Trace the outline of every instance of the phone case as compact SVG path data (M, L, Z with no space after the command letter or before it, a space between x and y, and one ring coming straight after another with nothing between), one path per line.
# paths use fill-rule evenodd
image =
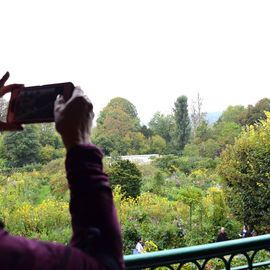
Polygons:
M24 87L26 88L16 89L12 91L8 109L7 122L10 123L17 123L22 124L33 123L54 122L54 103L56 98L59 94L63 96L66 102L72 95L74 89L74 85L70 82L61 83L38 86Z

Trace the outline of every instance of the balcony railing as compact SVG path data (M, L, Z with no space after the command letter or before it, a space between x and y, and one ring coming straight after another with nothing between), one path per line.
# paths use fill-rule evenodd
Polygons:
M270 234L265 235L216 243L168 250L132 255L125 255L126 270L145 269L161 269L180 270L199 269L197 270L224 269L228 270L230 269L239 270L260 268L263 269L270 269ZM258 258L261 252L264 252L263 261L258 262ZM237 260L238 264L236 268L235 264Z

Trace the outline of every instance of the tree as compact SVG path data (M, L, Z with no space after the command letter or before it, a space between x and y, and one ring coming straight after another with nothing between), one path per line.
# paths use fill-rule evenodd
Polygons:
M165 179L163 173L161 171L157 170L152 178L147 179L147 181L143 181L148 185L147 189L148 188L147 192L151 192L160 195L162 195L162 192L164 192Z
M144 136L141 132L127 132L127 133L124 138L125 143L126 141L127 149L126 151L128 155L132 154L143 154L148 153L149 149L146 138Z
M167 116L159 112L156 112L153 117L150 121L149 123L149 127L155 135L158 135L162 137L166 142L168 144L172 143L173 133L173 132L175 128L175 121L173 116L171 115L167 115Z
M156 135L152 136L149 140L150 140L150 151L148 152L153 153L162 154L166 148L166 143L164 139L158 135Z
M133 163L128 160L119 160L115 162L108 168L108 173L110 180L111 185L114 187L120 184L122 192L124 193L126 197L135 197L139 195L140 193L141 184L142 180L142 176L141 173L134 163Z
M263 112L268 111L270 111L270 99L268 98L263 98L256 103L255 106L249 104L241 120L243 125L250 125L259 122L259 120L263 120L266 119L265 113Z
M234 122L219 122L215 125L214 126L213 130L214 132L216 141L217 141L220 146L219 148L219 152L221 152L222 148L223 150L227 144L233 144L235 140L239 135L240 134L242 129L240 125Z
M232 213L226 202L225 197L224 191L220 188L212 186L207 191L207 195L203 199L203 205L204 215L202 216L203 220L205 235L209 237L209 241L215 241L217 233L221 227L225 227L228 234L228 239L234 239L238 234L241 223L236 221L233 217Z
M198 126L205 120L206 113L202 111L202 99L199 93L197 93L197 97L195 101L192 102L191 111L191 119L192 125L193 135L194 137Z
M190 143L186 144L184 149L183 152L183 156L199 156L200 154L200 146L197 144L193 143Z
M22 166L40 162L40 155L41 145L39 141L39 137L38 128L36 125L25 125L24 130L19 132L12 132L5 134L3 142L4 146L3 153L6 159L9 166L20 167Z
M191 128L190 123L189 115L188 114L188 110L187 97L185 96L180 96L176 101L175 103L174 114L176 125L176 134L175 132L176 140L176 146L177 150L182 151L187 143L190 137Z
M247 127L246 131L242 131L241 136L237 139L233 145L228 146L221 156L220 164L218 168L223 180L225 190L225 194L232 209L239 219L244 223L251 225L257 225L261 227L270 225L270 176L269 172L270 148L270 112L266 113L267 119L258 124Z
M153 134L152 130L145 125L143 125L140 130L140 132L146 137L144 138L148 138L146 139L150 138Z
M144 137L140 131L140 123L136 110L135 106L127 100L119 97L111 100L107 106L102 110L97 120L97 126L93 137L93 141L103 149L106 154L109 154L114 151L118 152L121 155L125 155L129 153L129 151L133 153L138 150L132 146L138 146L142 142L135 142L131 141L131 138L138 139L141 141L141 135Z
M189 222L190 230L192 230L192 218L194 207L196 207L196 205L200 204L202 200L202 190L196 187L190 186L188 187L179 189L179 200L183 202L185 204L189 206Z
M124 144L119 136L113 134L111 135L105 134L99 133L101 134L93 135L92 138L93 142L100 147L101 147L105 155L109 155L114 151L115 151L120 154L122 153L126 154L127 152L126 145Z
M194 142L198 144L199 144L208 140L214 137L213 135L213 131L212 129L207 122L203 120L197 127L196 132L195 130Z
M54 123L42 123L38 125L39 133L39 137L41 145L44 146L48 145L51 146L56 149L61 148L63 148L63 144L60 135L56 132Z
M241 126L242 122L242 119L246 111L244 107L245 106L239 105L235 105L237 106L230 106L224 111L220 117L219 116L218 122L234 122Z
M228 218L229 212L228 206L226 205L223 191L219 188L215 187L210 187L207 192L207 196L204 198L204 202L205 206L207 209L206 214L207 212L207 218L210 224L215 227L215 229L219 228L225 224Z
M105 123L107 117L113 112L117 112L121 111L128 116L129 116L130 120L132 120L133 127L138 129L139 127L139 121L137 112L136 108L131 102L126 99L120 97L116 97L116 98L111 99L107 106L101 111L99 116L97 120L97 126L103 126L107 123Z
M208 139L207 141L203 142L199 145L200 147L199 152L200 156L205 157L211 158L213 159L218 156L220 148L220 145L216 140L212 139Z

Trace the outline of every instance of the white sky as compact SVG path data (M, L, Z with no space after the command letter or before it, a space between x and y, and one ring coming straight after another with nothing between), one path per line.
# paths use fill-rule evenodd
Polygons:
M114 97L119 96L126 98L136 106L140 118L144 123L148 122L156 111L170 113L176 99L181 95L188 96L190 104L198 92L202 95L204 111L222 111L229 105L243 104L241 105L254 104L263 97L270 97L270 1L229 0L223 1L216 0L210 1L170 1L148 0L124 1L56 0L1 0L0 5L0 27L1 31L0 44L0 73L4 74L7 69L11 74L10 82L17 82L32 85L71 81L85 90L93 102L96 114Z

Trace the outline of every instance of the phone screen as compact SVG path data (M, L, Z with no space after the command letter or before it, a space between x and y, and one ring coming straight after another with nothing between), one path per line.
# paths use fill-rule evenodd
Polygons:
M63 87L57 87L51 88L53 87L39 89L29 87L31 88L26 88L22 91L18 95L16 104L14 110L14 115L16 120L20 122L26 121L30 119L32 120L39 119L54 119L53 111L54 113L54 102L58 94L63 94Z
M18 97L18 101L15 106L14 114L17 121L23 121L29 119L40 119L49 118L53 117L53 110L54 102L57 96L54 88L51 88L39 90L32 90L27 88L19 93Z
M9 104L7 119L9 123L33 123L54 122L54 103L56 99L59 94L63 96L64 100L67 101L72 95L74 89L74 85L70 82L66 82L64 83L50 84L46 85L26 87L21 89L16 89L12 92Z

